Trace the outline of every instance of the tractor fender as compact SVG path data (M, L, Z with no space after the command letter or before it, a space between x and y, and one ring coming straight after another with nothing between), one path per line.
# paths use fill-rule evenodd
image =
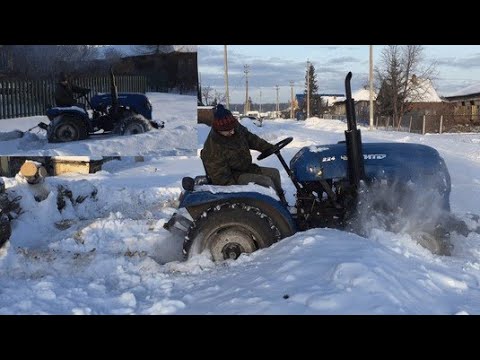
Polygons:
M185 207L193 219L198 219L205 211L214 206L226 203L241 203L255 207L259 209L273 220L281 232L284 237L293 235L296 231L295 223L292 216L286 208L277 200L267 195L254 192L213 193L206 191L194 192L186 191L183 196L180 203L180 208Z

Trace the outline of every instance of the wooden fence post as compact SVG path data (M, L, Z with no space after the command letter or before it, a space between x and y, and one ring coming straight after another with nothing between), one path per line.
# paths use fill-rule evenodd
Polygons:
M409 133L411 133L411 130L413 117L411 114L410 118L409 129Z
M35 114L40 114L41 108L39 101L40 101L39 97L39 93L38 80L34 80L32 83L32 97L34 97L34 103L33 101L34 106L33 109Z
M21 111L20 103L19 84L19 82L15 80L14 85L15 83L14 90L15 98L14 96L16 108L14 115L13 113L13 118L18 117L18 115Z
M44 106L46 106L48 101L46 97L46 82L45 80L41 80L40 83L40 87L41 101Z
M25 110L24 91L24 82L22 81L18 83L18 99L20 111L18 115L17 113L17 117L19 114L21 118L25 116Z
M11 118L14 117L15 110L14 103L14 93L13 84L11 83L8 84L9 94L8 99L10 103L9 116L7 117Z

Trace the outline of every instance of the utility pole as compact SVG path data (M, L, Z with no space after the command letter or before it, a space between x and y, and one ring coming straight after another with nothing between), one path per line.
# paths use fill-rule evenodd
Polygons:
M259 104L260 108L259 111L261 114L262 110L262 92L260 88L260 106Z
M310 63L307 59L307 120L310 116Z
M230 107L229 102L229 94L228 75L228 68L227 49L227 45L224 45L224 61L225 79L226 97L226 101L227 109L231 108Z
M279 85L276 85L276 116L279 117L279 111L280 113L279 106Z
M246 82L246 94L244 111L244 115L246 115L249 110L248 92L248 79L249 67L248 65L244 65L244 70Z
M294 93L293 91L294 81L290 81L291 91L291 107L290 118L293 119L294 119Z
M373 130L374 113L373 112L373 45L370 45L369 52L370 52L369 56L370 60L369 73L369 85L370 89L369 104L369 116L370 130Z

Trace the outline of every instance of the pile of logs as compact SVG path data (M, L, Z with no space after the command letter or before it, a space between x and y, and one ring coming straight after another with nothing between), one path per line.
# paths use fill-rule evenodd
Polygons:
M43 182L46 175L47 177L47 172L45 168L41 163L29 160L26 160L20 169L19 174L22 177L30 184L37 184Z

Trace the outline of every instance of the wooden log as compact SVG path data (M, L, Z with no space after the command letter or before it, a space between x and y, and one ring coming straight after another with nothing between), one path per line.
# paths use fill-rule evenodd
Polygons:
M45 168L41 163L28 160L27 159L20 169L19 173L22 177L26 179L29 184L37 184L43 181L44 177L47 176L47 172Z

